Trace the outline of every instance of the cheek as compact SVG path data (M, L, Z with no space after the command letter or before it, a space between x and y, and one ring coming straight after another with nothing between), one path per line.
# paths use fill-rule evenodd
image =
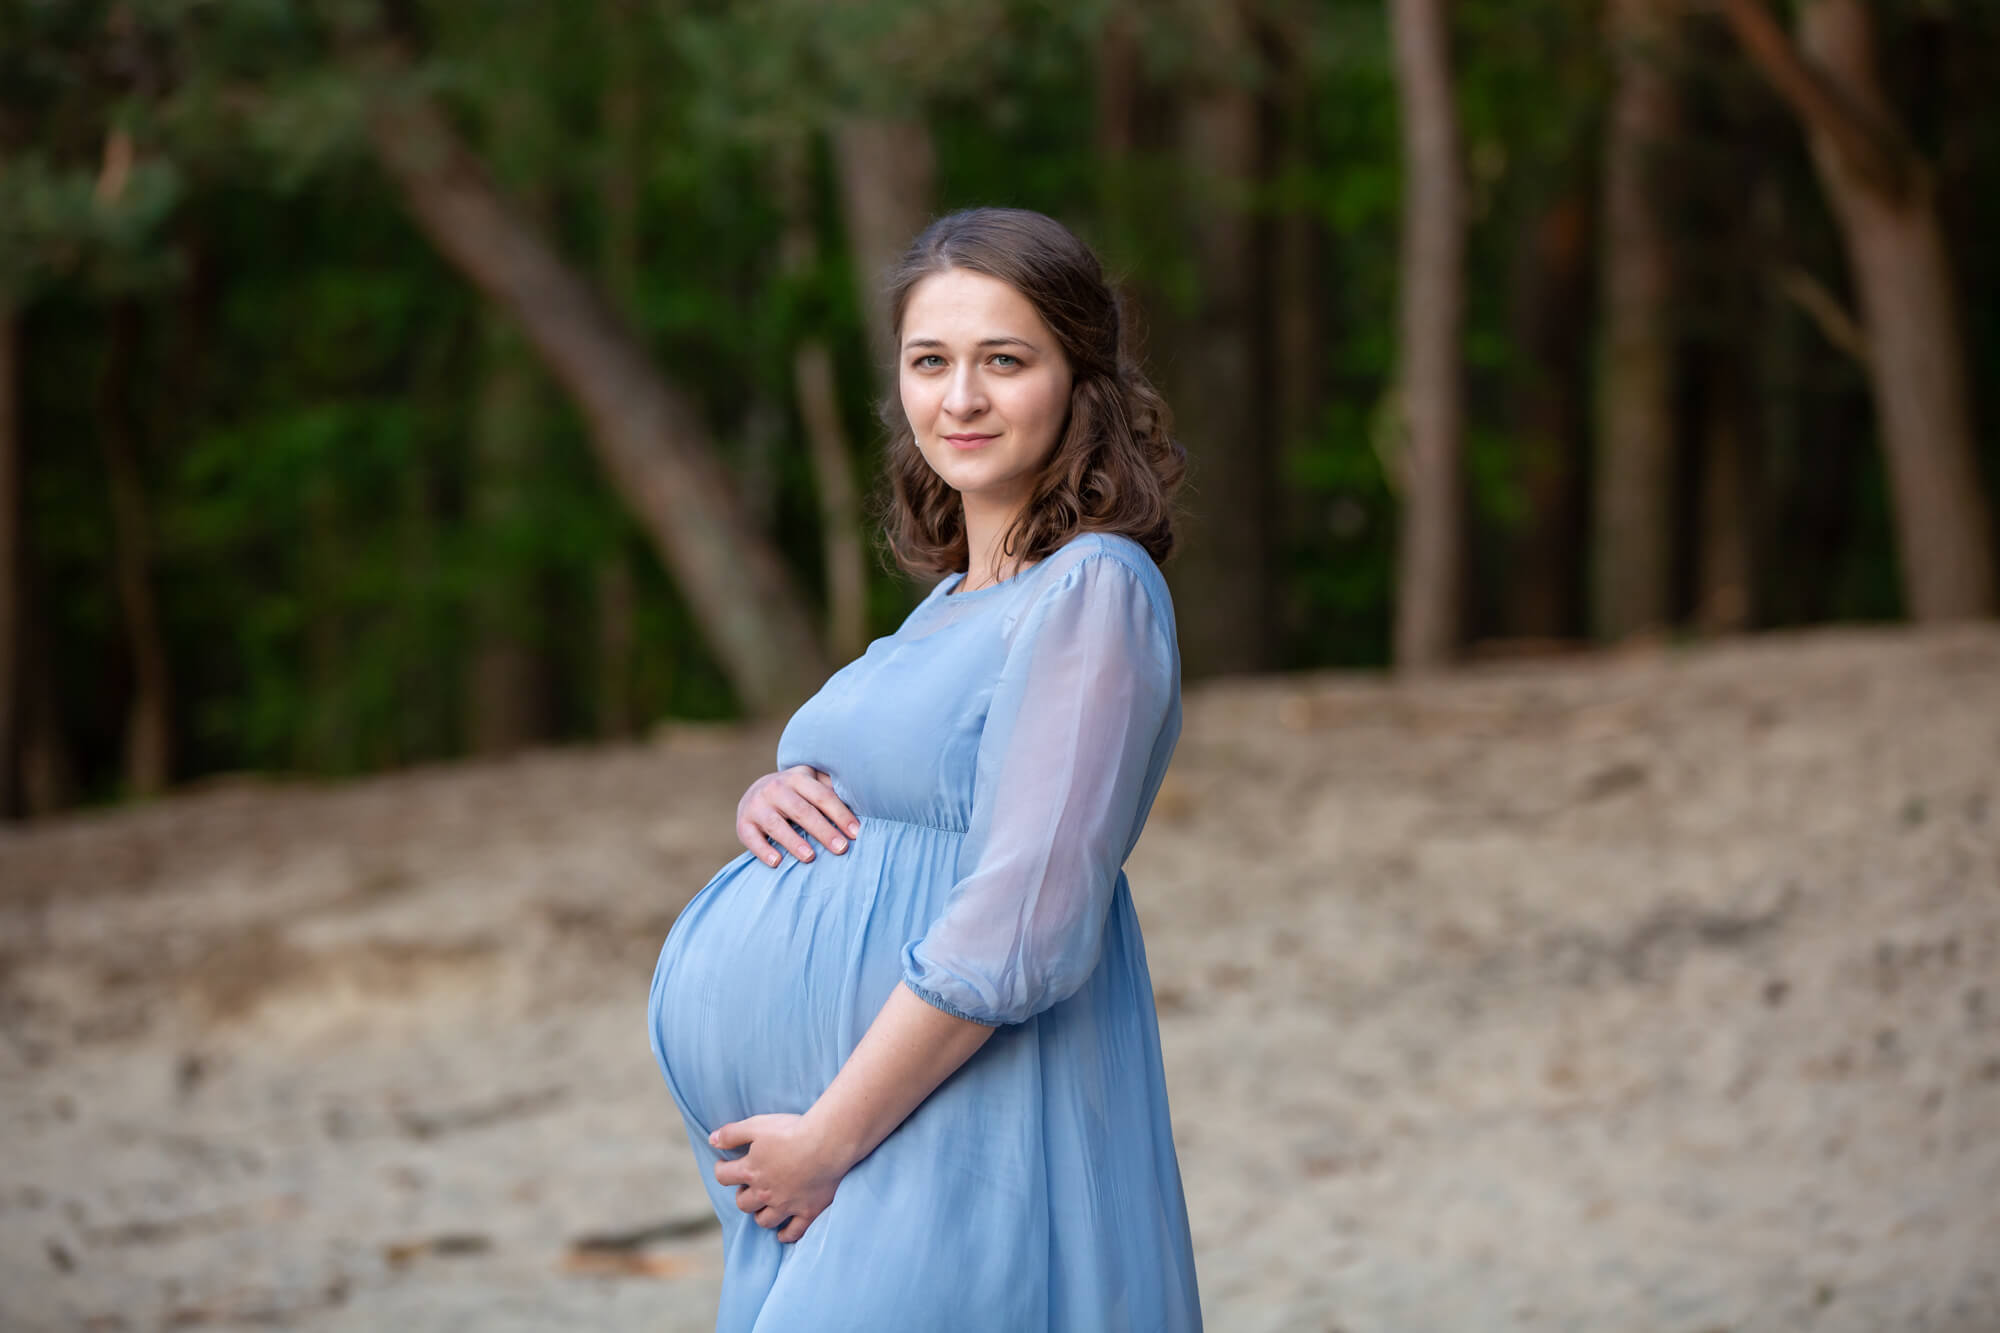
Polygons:
M1069 405L1069 385L1060 382L1052 383L1045 382L1034 387L1032 399L1022 405L1026 413L1031 415L1040 433L1046 434L1051 442L1064 423Z
M915 427L919 427L934 415L935 405L934 401L935 395L927 393L925 382L906 376L899 377L899 392L901 405L905 415Z

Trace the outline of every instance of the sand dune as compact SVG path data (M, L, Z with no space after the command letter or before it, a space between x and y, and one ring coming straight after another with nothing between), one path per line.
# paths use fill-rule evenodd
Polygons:
M1209 1327L1219 1332L1448 1330L1928 1330L1985 1333L2000 1327L2000 628L1781 635L1689 650L1487 667L1416 685L1325 674L1224 682L1189 691L1183 744L1129 871L1147 932ZM719 1266L718 1237L642 1027L652 960L678 906L737 848L729 828L737 795L771 761L776 728L669 728L648 746L551 752L330 787L229 780L140 809L0 833L0 1326L9 1330L194 1328L699 1330L710 1327Z

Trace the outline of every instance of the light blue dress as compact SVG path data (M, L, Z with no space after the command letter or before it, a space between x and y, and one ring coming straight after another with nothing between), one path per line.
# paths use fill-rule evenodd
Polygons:
M776 762L822 769L863 827L847 851L769 866L746 851L722 868L685 908L667 937L651 984L650 1039L724 1230L725 1265L717 1333L1120 1333L1181 1333L1201 1327L1190 1233L1171 1130L1151 982L1123 863L1137 840L1181 729L1180 667L1168 585L1142 546L1125 536L1084 532L1009 580L957 595L960 573L942 579L899 627L837 673L787 723ZM805 1112L835 1075L898 983L943 1010L999 1028L988 1042L843 1180L832 1203L796 1244L783 1243L735 1207L734 1188L715 1183L711 1129L758 1113Z

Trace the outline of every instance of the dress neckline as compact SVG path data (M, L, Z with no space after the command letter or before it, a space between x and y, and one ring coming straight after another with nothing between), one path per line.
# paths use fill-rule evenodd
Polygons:
M965 579L967 571L952 571L940 585L939 601L957 602L978 599L1011 587L1043 562L1038 561L1016 571L1014 575L986 587L962 592L953 592Z
M953 591L964 582L967 571L952 571L935 585L926 600L938 604L954 604L988 597L1014 587L1036 571L1042 569L1055 556L1076 543L1097 534L1098 530L1086 529L1072 534L1066 541L1039 560L1020 568L1009 578L983 588L960 592Z

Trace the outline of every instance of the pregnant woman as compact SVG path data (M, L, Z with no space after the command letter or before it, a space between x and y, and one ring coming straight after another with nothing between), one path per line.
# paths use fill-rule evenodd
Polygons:
M1131 362L1117 304L1094 254L1062 225L1031 211L980 208L943 217L917 238L889 285L899 365L884 519L897 559L913 572L945 575L898 628L832 677L787 723L770 773L744 795L737 828L747 847L695 895L665 939L648 1005L652 1043L724 1227L725 1261L717 1333L1178 1332L1201 1327L1190 1234L1171 1131L1150 977L1123 863L1137 840L1181 729L1179 663L1173 607L1158 565L1172 547L1172 500L1184 466L1159 397Z

